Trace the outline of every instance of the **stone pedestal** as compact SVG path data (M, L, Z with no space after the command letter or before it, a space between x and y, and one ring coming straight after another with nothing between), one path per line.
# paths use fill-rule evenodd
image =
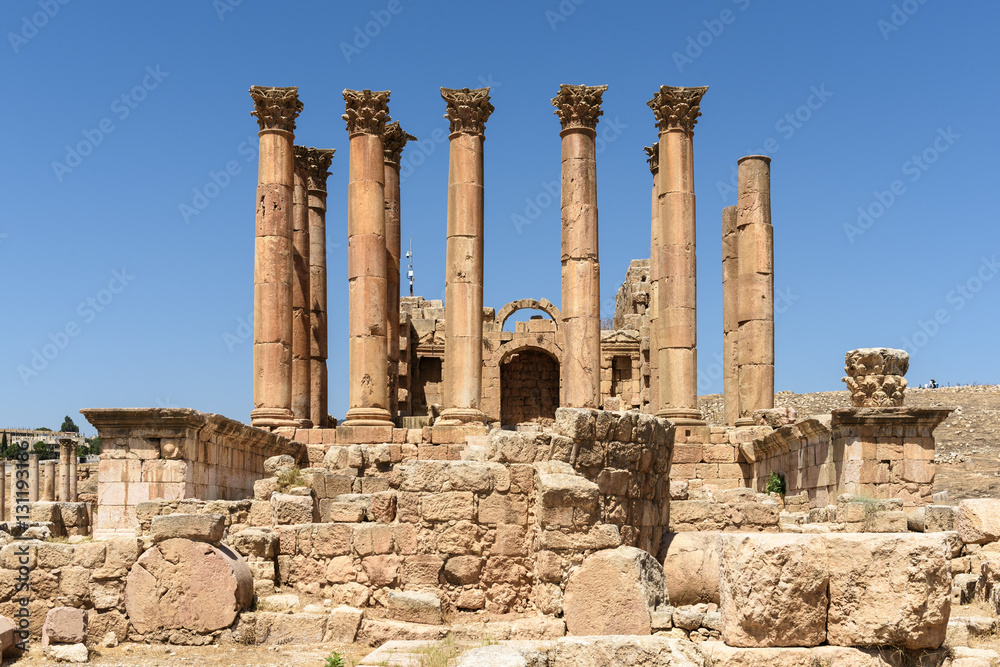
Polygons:
M348 235L350 403L344 426L391 426L391 416L389 412L386 293L386 250L384 198L384 135L388 112L389 91L362 91L344 90L345 115L350 141L350 173L348 189Z
M254 409L251 413L251 425L263 428L296 427L300 423L293 418L291 407L292 359L292 257L291 231L293 200L293 146L295 119L303 107L297 96L297 88L272 88L255 86L250 89L260 130L255 249L254 342Z
M481 409L482 384L483 286L484 201L483 149L485 123L494 109L489 100L489 88L457 90L442 88L441 93L447 104L446 116L450 123L449 181L447 217L445 354L443 373L444 409L435 426L450 427L471 423L475 432L485 432L485 416Z
M770 158L765 156L747 156L739 159L737 216L738 292L737 304L738 336L737 346L739 407L737 426L750 426L754 424L753 411L774 408L774 335L773 232L770 207Z
M28 460L28 496L29 502L37 502L39 499L39 460L37 454L30 454Z
M43 467L41 501L54 502L56 499L55 495L56 483L56 460L47 460L41 463Z
M669 419L681 426L706 424L697 405L696 298L696 223L693 165L693 129L700 115L699 104L708 87L686 88L663 86L647 104L652 108L659 126L659 213L658 218L659 260L657 336L659 385L657 416Z
M601 115L602 96L608 86L577 86L563 84L553 102L562 127L561 191L562 326L564 341L564 351L562 369L562 406L580 408L599 408L601 404L600 379L601 363L600 288L599 242L596 173L596 126Z
M328 354L327 279L326 252L326 185L334 150L307 148L306 153L306 180L308 199L309 256L310 326L309 346L310 358L310 401L309 418L315 428L329 427L327 358Z
M294 146L292 233L292 414L300 428L311 428L313 423L310 417L311 403L311 356L310 352L311 320L310 260L309 215L307 181L308 149L302 146Z
M402 130L397 121L386 126L384 145L385 208L387 264L387 310L389 410L393 418L399 414L399 406L400 316L400 267L401 245L400 162L401 154L407 142L417 138Z
M650 147L644 147L652 178L650 265L649 270L650 289L649 312L649 369L649 410L655 413L659 405L659 363L657 328L659 304L659 276L662 270L659 265L659 227L658 223L659 213L659 144L655 143Z
M722 209L722 259L723 355L724 424L734 426L740 415L739 405L737 347L739 323L737 313L738 289L738 275L737 210L736 205Z

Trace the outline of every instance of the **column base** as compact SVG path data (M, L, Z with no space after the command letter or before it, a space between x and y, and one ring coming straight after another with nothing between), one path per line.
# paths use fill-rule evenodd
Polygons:
M259 408L251 411L251 426L259 428L270 429L285 427L297 428L299 422L293 418L291 410L286 408Z
M342 426L393 426L391 415L388 410L383 408L367 407L349 408Z
M753 418L745 417L741 417L736 420L734 426L738 428L754 426L757 425Z
M668 419L678 426L702 426L707 425L707 421L703 419L702 413L697 409L675 408L665 408L656 413L656 417Z
M301 419L297 420L298 428L303 429L310 429L314 427L313 423L310 419L306 418L307 419Z
M441 414L434 424L436 426L452 426L456 425L480 423L485 425L487 421L486 415L481 411L475 408L446 408Z

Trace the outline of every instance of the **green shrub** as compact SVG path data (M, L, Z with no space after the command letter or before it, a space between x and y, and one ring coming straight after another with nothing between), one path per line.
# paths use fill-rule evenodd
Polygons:
M280 491L284 492L293 487L305 485L305 481L298 467L292 467L284 469L280 472L277 478L277 485Z
M769 476L765 488L765 493L776 493L784 495L786 491L786 484L784 476L775 471L772 471Z
M324 667L347 667L346 662L342 654L335 651L325 658Z

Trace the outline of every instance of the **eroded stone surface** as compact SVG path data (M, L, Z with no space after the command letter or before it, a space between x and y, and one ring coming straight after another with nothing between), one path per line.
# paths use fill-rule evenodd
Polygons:
M719 587L718 532L707 531L701 532L668 533L664 537L662 550L666 587L671 603L675 605L688 605L702 603L719 602Z

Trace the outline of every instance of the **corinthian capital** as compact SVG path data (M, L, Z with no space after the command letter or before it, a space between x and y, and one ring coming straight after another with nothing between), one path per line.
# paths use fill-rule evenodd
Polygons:
M398 166L400 161L402 151L408 141L413 140L417 138L402 130L398 121L386 125L384 140L384 161Z
M455 89L441 88L441 94L447 105L447 113L443 116L450 121L450 133L456 132L484 136L485 123L494 110L494 106L489 101L489 87L478 89Z
M343 94L345 102L345 113L342 117L346 122L349 134L363 133L372 134L384 134L386 122L390 120L387 103L390 95L390 91L374 91L367 90L359 91L344 89Z
M249 91L256 109L251 114L256 117L261 131L268 130L281 130L294 133L296 116L302 111L303 106L297 95L298 87L274 87L252 86Z
M647 104L653 110L655 118L661 131L679 129L691 136L700 113L700 102L708 87L681 87L661 86L661 88Z
M575 128L595 129L599 118L604 113L601 109L602 96L609 86L589 86L561 84L559 93L551 101L556 108L555 114L559 117L563 130Z
M326 191L326 184L330 166L335 152L335 149L319 149L310 147L306 149L306 167L307 186L309 190Z
M655 175L658 173L659 163L659 143L657 142L651 146L642 148L647 156L647 160L651 173Z

